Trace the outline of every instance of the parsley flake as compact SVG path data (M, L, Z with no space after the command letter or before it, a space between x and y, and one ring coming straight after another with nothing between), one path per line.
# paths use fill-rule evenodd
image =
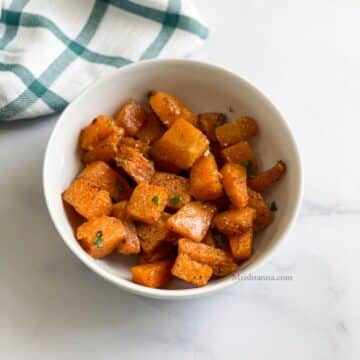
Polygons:
M216 128L220 127L224 123L222 119L221 120L220 118L216 120L215 125Z
M214 234L213 237L215 241L216 245L216 247L220 248L224 248L226 245L226 240L224 236L220 234Z
M152 199L152 201L156 206L159 205L159 198L156 194Z
M178 196L176 196L170 199L170 201L171 205L175 206L178 205L179 201L180 203L180 197Z
M278 209L277 205L275 201L272 201L270 205L270 209L272 212L276 212Z
M247 176L251 179L255 178L255 175L253 171L253 162L250 160L246 160L243 162L243 166L246 168L247 174Z
M102 231L97 231L96 236L94 241L94 245L98 248L101 248L102 247L104 242L103 235Z

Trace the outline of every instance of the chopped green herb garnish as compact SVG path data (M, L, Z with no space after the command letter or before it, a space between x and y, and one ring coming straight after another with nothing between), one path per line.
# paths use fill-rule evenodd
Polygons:
M243 165L246 169L248 178L252 179L255 178L255 175L253 171L253 162L250 160L245 160L243 163Z
M215 234L214 236L213 234L214 241L215 239L216 247L220 248L224 248L226 245L226 240L224 236L220 234Z
M155 205L159 205L159 198L156 194L152 199L152 201Z
M272 212L276 212L278 209L277 205L275 201L272 201L270 205L270 209Z
M115 185L118 190L122 192L123 190L124 192L124 188L123 185L119 182L121 181L116 181Z
M220 118L216 120L215 125L216 128L219 127L224 124L224 121Z
M171 205L175 206L179 204L180 200L180 197L178 196L176 196L170 199L170 201Z
M94 246L95 244L97 248L98 248L102 247L104 242L103 238L103 234L102 231L98 231L96 234L96 236L94 242Z

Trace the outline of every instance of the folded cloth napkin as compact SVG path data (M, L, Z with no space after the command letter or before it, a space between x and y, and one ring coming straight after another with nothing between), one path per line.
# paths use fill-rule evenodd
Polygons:
M2 0L0 8L0 120L6 121L40 116L63 110L71 100L87 86L104 74L135 61L157 57L177 57L187 55L204 42L208 33L207 28L190 0L23 0Z

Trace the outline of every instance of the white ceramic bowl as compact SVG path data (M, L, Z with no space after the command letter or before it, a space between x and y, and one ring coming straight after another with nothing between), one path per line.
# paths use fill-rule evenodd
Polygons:
M130 292L149 297L165 299L184 299L215 292L238 281L239 276L254 270L270 258L274 251L285 238L296 218L300 205L302 194L302 172L299 153L292 134L286 122L269 100L250 84L235 74L216 66L196 61L184 60L149 60L124 67L109 76L103 78L90 87L68 106L59 119L50 138L45 155L43 174L43 183L46 202L52 219L59 233L67 245L80 260L103 278ZM207 112L212 111L228 113L230 120L243 115L250 115L257 120L261 132L256 140L255 149L259 157L261 168L271 166L280 158L287 164L287 173L279 183L275 185L268 195L268 201L276 200L279 209L276 214L275 221L256 238L253 257L239 267L237 274L211 281L207 286L200 288L188 288L184 283L175 281L173 290L147 288L131 282L129 269L131 262L127 257L116 255L100 260L95 260L82 250L75 238L62 203L61 195L82 167L76 150L80 130L99 114L113 114L126 99L132 97L144 103L147 93L153 89L166 91L178 97L195 112Z

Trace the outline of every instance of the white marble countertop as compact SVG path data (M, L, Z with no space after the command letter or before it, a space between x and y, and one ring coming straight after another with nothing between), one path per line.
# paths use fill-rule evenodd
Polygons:
M301 148L305 172L305 196L300 216L295 228L284 244L268 264L259 270L258 274L277 275L292 275L293 281L244 281L213 296L182 302L157 301L131 295L105 282L79 262L62 242L51 223L43 200L41 174L44 149L57 117L0 125L0 219L1 239L0 262L0 358L5 360L22 359L128 359L279 359L354 360L360 358L360 285L360 241L358 228L360 217L360 169L356 155L359 151L359 114L355 106L360 92L359 2L355 0L310 0L296 1L280 0L216 1L196 0L213 30L209 41L195 56L227 67L245 77L265 92L282 111L293 129Z

